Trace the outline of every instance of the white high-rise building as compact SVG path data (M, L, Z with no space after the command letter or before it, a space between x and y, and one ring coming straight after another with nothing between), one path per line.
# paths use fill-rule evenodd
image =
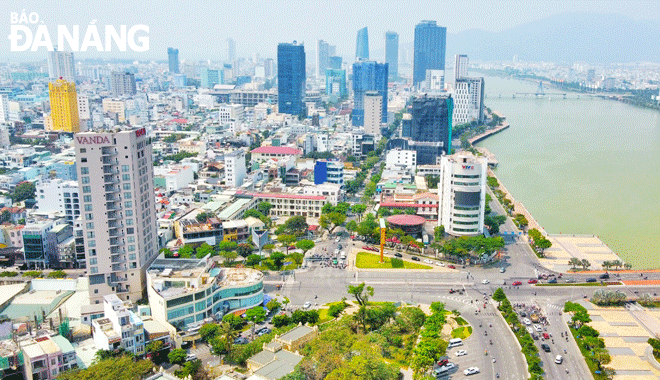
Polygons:
M427 91L444 91L444 80L445 74L444 70L427 69L426 72L426 77L425 86Z
M114 133L99 133L89 132L79 133L74 136L78 177L81 199L82 217L89 282L90 301L94 303L101 303L104 295L115 293L123 300L137 301L142 298L142 291L145 285L145 270L158 255L158 241L155 204L151 141L146 135L145 128L133 130L125 130Z
M386 169L394 170L403 169L411 169L414 173L417 163L417 152L414 150L390 149L386 156Z
M440 202L438 224L444 226L447 233L457 236L470 235L478 235L483 233L484 225L487 172L487 160L483 157L478 157L466 152L462 152L454 155L441 157L441 173L438 188Z
M243 183L246 176L246 172L245 153L242 149L238 149L230 154L225 155L225 184L230 187L235 188L240 187Z
M469 61L467 55L461 55L457 54L455 57L454 80L468 77L468 67Z
M240 104L223 104L218 107L218 114L219 122L222 124L228 123L232 120L241 124L244 120L244 115L245 113L244 106Z
M8 95L6 94L0 94L0 122L6 122L10 121L9 118L9 102Z
M57 178L56 179L44 180L37 183L35 196L39 213L58 213L66 218L67 223L73 226L75 219L81 215L81 209L78 185L77 181L67 181Z
M75 82L75 74L76 76L73 52L59 51L48 52L48 64L49 76L51 80L63 79L70 82Z
M79 118L89 120L90 118L89 100L88 96L78 94L77 96L78 110Z
M377 142L380 138L380 131L382 115L382 95L375 91L367 91L364 96L364 129L365 133L375 136Z
M468 123L474 121L481 123L484 118L484 78L463 78L455 80L453 117L452 119L453 125L458 125Z

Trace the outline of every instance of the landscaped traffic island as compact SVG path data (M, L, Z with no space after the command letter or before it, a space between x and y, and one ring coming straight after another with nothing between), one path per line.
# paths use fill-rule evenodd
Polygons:
M411 262L396 258L384 257L384 262L380 264L380 255L373 254L365 252L358 252L356 260L356 267L362 269L432 269L432 267L430 266Z

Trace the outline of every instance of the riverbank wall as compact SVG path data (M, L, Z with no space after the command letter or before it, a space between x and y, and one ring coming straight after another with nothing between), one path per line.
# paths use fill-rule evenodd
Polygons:
M474 144L481 141L510 127L510 126L507 122L506 124L498 125L498 126L483 133L473 137L468 140L470 144Z

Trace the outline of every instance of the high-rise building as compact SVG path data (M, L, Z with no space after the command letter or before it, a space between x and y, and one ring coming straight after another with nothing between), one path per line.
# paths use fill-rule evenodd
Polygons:
M179 50L174 48L168 47L168 56L169 72L174 74L178 74L179 72L179 60L178 56Z
M227 61L231 64L236 60L236 47L235 42L233 39L229 38L226 40L227 54L226 52L227 57Z
M450 156L442 156L441 161L441 171L440 180L438 184L439 201L439 212L438 225L444 226L446 232L454 236L478 235L483 233L484 225L487 170L487 162L485 158L466 153L461 153Z
M335 95L341 98L348 96L346 81L346 71L337 69L326 69L325 78L326 76L326 95Z
M314 184L319 185L325 183L330 183L334 184L343 185L344 183L344 167L343 162L334 160L316 160L314 168Z
M114 133L100 133L86 132L77 134L74 139L81 201L85 250L87 257L86 263L88 272L90 299L92 303L100 303L105 295L115 293L123 300L135 301L142 298L146 268L158 255L158 241L155 206L151 140L147 137L145 128L133 130L125 130Z
M225 156L225 184L230 187L237 188L242 185L246 176L246 166L245 153L242 149L238 149L226 155Z
M49 83L49 92L51 111L50 117L52 121L53 130L58 131L75 133L80 132L80 125L78 109L78 102L75 83L60 79Z
M456 54L455 59L454 78L455 80L463 78L468 77L468 68L469 60L467 55L462 55Z
M75 74L76 76L75 68L74 57L72 52L59 51L55 50L48 53L48 67L50 80L63 79L70 82L75 82Z
M417 86L426 79L426 71L430 69L437 70L445 70L446 29L447 28L437 26L436 21L432 21L424 20L415 26L414 42L413 85Z
M329 59L329 68L338 70L342 68L342 58L339 56L330 56Z
M412 122L410 128L410 138L420 147L418 150L418 164L436 164L436 159L440 154L451 154L453 100L451 96L431 96L425 95L413 98L412 107ZM419 143L433 143L431 144L417 144Z
M356 60L369 60L369 51L368 32L368 28L364 27L358 31L357 35L356 48Z
M439 92L444 90L444 86L445 72L444 70L438 70L428 69L426 71L425 90L431 92Z
M8 122L9 120L9 99L7 94L0 94L0 122Z
M385 60L388 65L388 77L389 81L395 81L398 77L398 66L399 44L399 37L398 33L391 31L387 31L385 37Z
M271 58L269 58L265 60L264 65L265 77L267 78L271 78L275 77L276 73L275 61Z
M305 111L305 106L303 101L305 96L306 62L304 45L295 43L280 43L278 46L278 60L277 64L278 74L278 112L293 115L302 115Z
M133 73L125 72L112 72L112 90L113 96L117 97L124 95L135 95L136 91L136 86L135 77Z
M382 106L383 98L379 92L375 91L367 91L364 95L364 130L366 134L374 135L376 141L380 140L380 129L382 117Z
M201 67L200 70L200 77L201 87L208 88L213 88L217 84L223 83L222 82L223 71L216 69L211 69L207 67Z
M382 108L382 117L381 122L387 123L388 69L388 65L378 63L374 61L361 61L353 64L353 81L354 103L352 118L352 122L354 126L364 126L364 94L368 91L377 91L383 97Z
M316 78L322 78L325 74L326 69L329 67L329 59L330 55L329 53L330 45L326 42L322 40L317 40L316 73Z
M453 125L458 125L468 123L475 121L481 123L484 119L484 77L474 78L463 77L455 81L454 94Z

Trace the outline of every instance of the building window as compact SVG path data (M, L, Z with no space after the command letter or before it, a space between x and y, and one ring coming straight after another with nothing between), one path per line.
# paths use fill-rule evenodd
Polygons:
M91 212L92 210L92 204L85 204L84 206L84 210L88 212Z
M127 236L127 242L132 243L136 242L135 241L135 237L133 236Z
M96 267L91 267L90 272L91 274L95 274L98 273L98 268Z
M86 153L86 148L80 148L80 153Z
M130 174L123 174L122 176L122 180L125 181L130 181Z
M128 234L134 234L134 228L128 228L126 229L127 233Z
M124 183L123 185L123 189L126 190L130 190L131 188L131 187L130 183Z
M91 187L89 186L83 186L83 193L91 193Z
M86 228L90 230L93 230L94 228L94 224L93 222L90 222L86 223Z
M127 199L131 199L132 194L129 192L125 192L124 194L124 198Z
M85 219L88 220L93 220L93 214L91 213L86 213L85 215Z
M92 195L84 195L83 198L84 202L90 202L92 201L91 196Z
M136 255L134 254L129 254L129 260L136 260ZM133 247L134 249L134 246Z
M81 158L81 162L86 163L87 162L87 158L86 157L82 157L84 158Z
M126 221L126 225L128 226L132 226L133 224L133 219L127 219Z
M87 176L83 176L81 179L82 183L85 184L89 184L90 182L90 178Z
M95 258L91 258L90 261L90 265L96 265L97 263L97 259Z
M135 245L129 245L128 247L128 251L135 251ZM134 254L131 256L135 256Z
M95 234L94 231L88 231L87 234L87 238L95 238Z
M126 173L129 172L129 165L122 165L121 170L122 168L122 172Z
M88 242L88 246L91 247L95 247L95 240L89 240Z
M125 211L125 215L128 217L134 216L133 215L133 210L128 209L128 210Z
M132 208L132 201L128 201L124 202L125 209L126 208Z

